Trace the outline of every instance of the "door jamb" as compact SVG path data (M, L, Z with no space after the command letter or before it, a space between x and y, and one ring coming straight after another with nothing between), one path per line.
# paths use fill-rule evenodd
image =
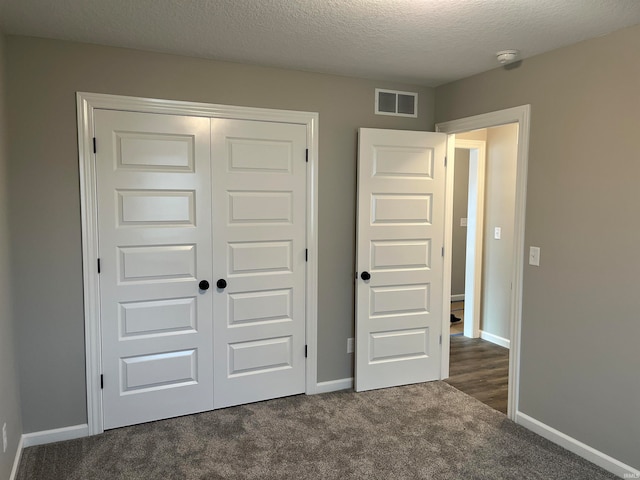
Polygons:
M126 110L138 112L277 122L306 125L307 131L308 160L307 175L307 220L306 237L308 252L306 276L306 343L309 347L306 362L306 394L317 394L317 288L318 254L317 238L318 222L318 113L233 106L191 102L78 92L76 93L81 206L85 341L88 435L103 433L102 400L100 382L101 370L100 299L98 269L98 240L96 175L93 139L94 135L94 109Z
M485 158L486 142L481 140L470 140L455 138L455 147L477 152L473 160L470 153L469 168L470 175L468 189L469 193L467 219L468 217L466 244L465 287L465 319L469 319L469 322L465 321L464 330L464 336L477 339L480 335L480 317L483 256L484 208L485 173ZM451 166L451 172L455 172L455 154Z
M508 402L507 416L514 421L519 405L519 383L521 336L523 274L525 252L525 231L526 195L528 160L530 127L530 104L436 124L436 131L449 134L448 150L450 155L454 153L455 133L499 126L514 123L518 124L517 168L516 173L516 195L514 237L514 258L512 274L511 316L510 333L509 368ZM449 377L449 335L444 335L442 354L441 379ZM453 172L447 168L447 186L453 184ZM445 270L449 270L450 279L451 260L449 252L445 261ZM452 222L452 206L449 202L446 209ZM450 320L448 316L443 321L443 331L447 331L444 326L448 326ZM446 239L447 245L451 245L450 228L449 235ZM443 288L450 291L450 283Z

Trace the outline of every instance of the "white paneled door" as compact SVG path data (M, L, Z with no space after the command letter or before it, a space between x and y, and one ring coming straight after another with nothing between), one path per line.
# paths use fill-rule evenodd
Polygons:
M227 283L225 289L217 288L214 294L214 403L217 408L305 392L305 325L303 320L305 313L305 258L306 164L304 159L306 147L306 128L300 125L239 120L212 119L213 203L220 215L214 215L214 277Z
M95 120L98 220L100 307L103 383L103 423L105 429L304 392L306 177L306 126L281 123L255 122L105 110L95 110Z
M372 129L359 129L357 240L356 317L356 359L355 386L358 391L436 380L440 374L440 338L442 325L444 220L446 135L437 133Z

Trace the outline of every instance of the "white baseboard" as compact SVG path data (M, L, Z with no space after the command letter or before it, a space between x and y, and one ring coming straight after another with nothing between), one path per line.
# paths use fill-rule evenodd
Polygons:
M453 294L450 296L451 302L461 301L464 301L465 297L465 295L463 294Z
M15 479L17 475L21 457L24 446L23 445L23 436L21 436L18 445L13 465L9 480L15 480Z
M348 377L350 378L345 378L331 381L321 382L317 383L316 389L316 393L326 393L336 391L349 389L353 388L353 377Z
M78 425L44 431L30 433L21 435L24 448L33 446L85 437L89 435L89 428L88 424Z
M516 423L517 423L545 438L576 454L585 459L616 475L622 478L640 478L640 471L613 458L535 419L521 412L516 412Z
M484 331L480 330L480 338L487 341L506 348L510 348L510 340Z

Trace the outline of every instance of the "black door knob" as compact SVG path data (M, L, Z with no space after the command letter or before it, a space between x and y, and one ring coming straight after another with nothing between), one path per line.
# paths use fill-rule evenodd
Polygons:
M208 281L207 280L203 280L199 282L199 289L205 291L209 289L210 285Z
M222 289L226 288L227 284L226 280L222 279L219 279L216 284L216 285L218 289Z
M371 277L370 273L366 271L363 271L361 274L361 279L367 281L365 280L369 280Z

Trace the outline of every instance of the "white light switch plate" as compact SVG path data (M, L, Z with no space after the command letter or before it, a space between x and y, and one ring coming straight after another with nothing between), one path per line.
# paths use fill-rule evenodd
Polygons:
M347 339L347 353L353 353L354 351L354 338L352 337Z
M494 232L494 239L501 239L501 227L495 227Z
M467 218L461 218L460 221L460 226L463 227L467 227Z
M539 266L540 264L540 247L530 246L529 259L529 264L535 266Z

